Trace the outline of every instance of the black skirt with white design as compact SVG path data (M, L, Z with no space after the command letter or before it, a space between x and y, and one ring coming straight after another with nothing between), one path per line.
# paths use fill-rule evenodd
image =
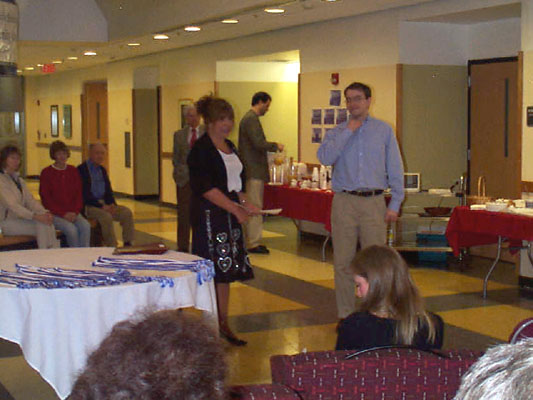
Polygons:
M202 199L203 206L198 218L193 225L192 253L199 256L213 261L215 268L215 282L220 283L226 283L251 279L254 277L247 253L244 246L243 233L242 227L234 215L206 200ZM228 195L233 201L238 201L237 193L233 192Z

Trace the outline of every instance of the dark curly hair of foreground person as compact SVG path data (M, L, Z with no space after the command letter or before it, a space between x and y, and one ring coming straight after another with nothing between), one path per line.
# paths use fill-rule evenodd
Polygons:
M151 314L139 322L126 321L116 324L97 350L90 355L85 370L78 378L68 400L157 400L216 400L226 398L225 382L226 366L224 351L218 337L213 328L198 316L191 313L167 310Z

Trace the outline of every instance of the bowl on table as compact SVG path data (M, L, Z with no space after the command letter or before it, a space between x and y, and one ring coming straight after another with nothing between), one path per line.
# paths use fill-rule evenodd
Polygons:
M447 216L451 213L452 209L452 207L425 207L424 209L426 214L432 217L442 217Z

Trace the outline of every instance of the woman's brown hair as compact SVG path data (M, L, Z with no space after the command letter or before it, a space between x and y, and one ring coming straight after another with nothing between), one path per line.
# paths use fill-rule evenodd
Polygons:
M391 247L374 245L368 247L357 253L351 265L352 272L366 279L369 285L367 294L362 300L359 311L366 311L376 315L398 320L395 340L399 344L412 345L416 333L423 324L427 325L429 333L429 341L434 342L436 334L435 325L432 319L425 310L424 302L409 272L407 264L398 252Z
M67 145L63 142L59 140L55 140L57 141L52 142L49 149L50 158L55 161L55 154L60 151L64 151L66 152L68 157L70 157L70 151Z
M224 349L216 332L208 322L200 316L187 311L166 310L150 314L140 321L131 320L118 323L95 351L89 357L84 372L77 378L69 399L74 400L113 400L136 399L180 400L223 400L227 398L225 385L226 369L226 359Z
M198 111L202 116L206 124L228 117L232 120L234 120L234 112L233 108L229 102L224 99L216 97L209 95L201 97L196 103L196 106Z
M9 144L5 146L0 150L0 169L4 170L6 162L6 161L8 157L12 154L18 154L22 158L22 154L20 150L17 146L12 144Z

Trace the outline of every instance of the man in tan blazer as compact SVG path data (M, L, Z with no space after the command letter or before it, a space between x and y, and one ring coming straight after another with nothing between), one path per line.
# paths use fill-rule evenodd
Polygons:
M204 127L199 124L200 118L194 105L189 105L185 111L185 116L186 126L174 133L173 160L173 177L176 183L177 195L178 224L177 231L177 250L183 252L189 252L190 234L190 207L191 189L189 183L189 172L187 164L187 158L190 150L198 138L202 136L205 131Z
M267 156L267 152L283 151L284 147L283 144L274 142L267 142L259 117L265 115L268 110L271 103L271 96L265 92L256 92L252 99L252 107L243 117L240 122L239 129L239 149L240 155L246 170L246 191L249 201L261 210L263 206L263 201L264 183L269 181L269 176ZM269 254L269 250L265 246L260 243L262 238L262 215L250 216L245 226L246 232L246 244L249 253Z

